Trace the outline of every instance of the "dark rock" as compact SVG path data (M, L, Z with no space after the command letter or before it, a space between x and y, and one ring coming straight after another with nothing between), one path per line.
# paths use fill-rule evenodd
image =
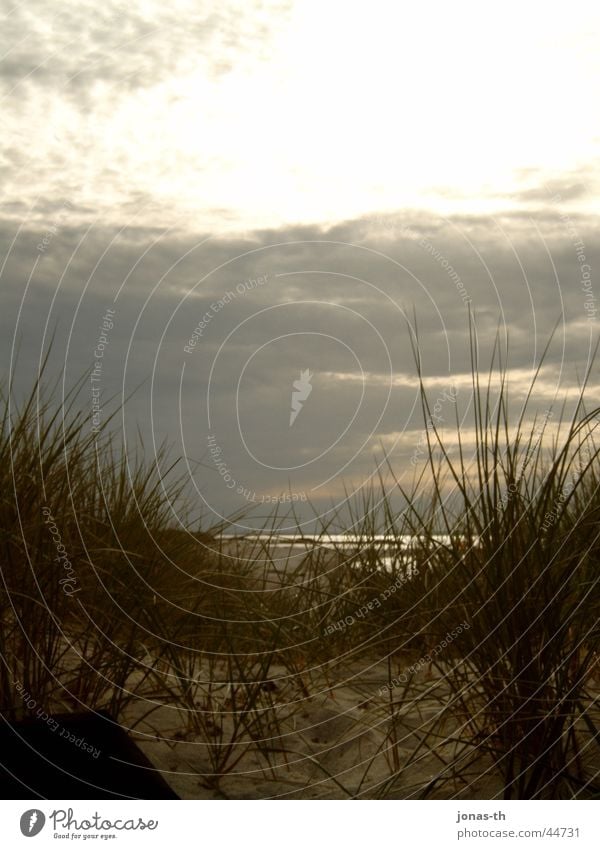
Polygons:
M109 714L104 711L55 715L46 718L29 719L14 723L0 722L0 790L4 799L40 798L69 800L100 799L174 799L178 797L143 753Z

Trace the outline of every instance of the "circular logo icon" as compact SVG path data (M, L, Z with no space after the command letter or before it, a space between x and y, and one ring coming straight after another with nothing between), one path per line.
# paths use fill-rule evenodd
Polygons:
M24 812L20 819L20 828L23 835L29 837L35 836L41 832L45 824L45 815L40 809L31 809Z

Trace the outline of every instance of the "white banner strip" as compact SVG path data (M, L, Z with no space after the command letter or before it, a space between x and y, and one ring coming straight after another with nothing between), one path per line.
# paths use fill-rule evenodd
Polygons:
M451 845L526 847L571 847L575 849L596 849L600 846L599 807L595 801L361 801L354 804L342 801L131 801L61 801L25 800L0 802L0 846L5 847L60 845L59 841L102 844L117 842L119 846L157 846L176 849L211 846L227 849L322 849L335 846L341 849L371 849L378 846L401 847L435 847L441 849Z

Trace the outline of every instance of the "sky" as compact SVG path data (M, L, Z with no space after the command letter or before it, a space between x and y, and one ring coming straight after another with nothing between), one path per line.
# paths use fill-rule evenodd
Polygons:
M126 398L116 420L131 450L139 432L149 458L167 440L189 480L190 497L210 520L242 509L264 516L279 499L305 517L334 508L365 487L390 460L399 478L420 468L423 428L412 339L417 332L425 382L448 439L456 441L456 416L465 440L472 440L468 320L473 315L482 366L487 371L496 335L508 346L511 391L517 412L552 331L531 407L531 420L575 395L597 340L600 93L599 9L595 3L451 3L236 2L40 3L3 3L0 31L0 273L2 374L25 392L54 333L51 368L65 373L65 386L88 374L81 399L93 426L106 420L115 403ZM600 403L600 383L593 371L588 392L590 404Z

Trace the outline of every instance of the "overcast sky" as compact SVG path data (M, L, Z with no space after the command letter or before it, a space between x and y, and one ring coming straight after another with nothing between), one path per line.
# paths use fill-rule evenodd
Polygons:
M531 417L575 392L597 337L600 301L598 234L600 125L599 11L595 3L453 3L241 2L34 3L2 5L0 172L3 190L0 236L2 364L6 376L19 348L16 386L26 389L53 330L58 328L52 368L66 367L67 382L89 372L81 403L105 419L111 396L136 391L124 408L123 425L130 436L139 425L148 454L165 438L182 457L196 501L209 516L252 507L286 492L324 508L361 486L388 454L399 476L412 474L423 427L408 328L416 315L426 383L451 438L457 409L467 442L470 436L468 309L475 315L482 363L487 367L497 328L508 345L513 398L517 409L552 328L558 325L534 398ZM593 375L589 401L600 403L600 381Z

